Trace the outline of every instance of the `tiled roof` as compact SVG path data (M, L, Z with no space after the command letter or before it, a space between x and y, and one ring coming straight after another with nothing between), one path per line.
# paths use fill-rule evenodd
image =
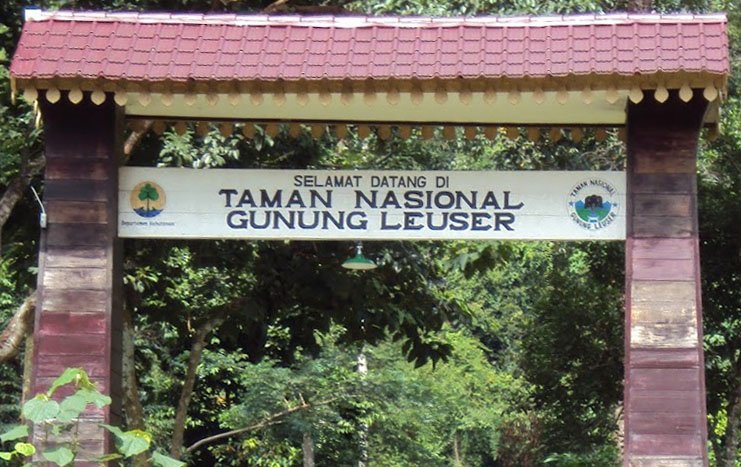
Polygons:
M541 78L585 75L624 76L690 72L724 75L729 71L726 20L724 15L603 15L501 18L493 17L452 18L318 17L71 12L33 12L26 21L10 70L14 79L99 79L135 82L344 80L520 78Z

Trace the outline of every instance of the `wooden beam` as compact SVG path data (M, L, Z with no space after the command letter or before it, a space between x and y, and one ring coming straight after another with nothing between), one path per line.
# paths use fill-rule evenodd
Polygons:
M707 440L697 221L696 164L697 143L706 106L702 100L684 101L672 90L666 101L660 104L654 99L644 99L628 106L628 128L627 203L628 221L626 259L625 442L624 465L633 467L680 466L707 466Z
M117 423L120 418L120 331L121 303L120 242L117 238L117 177L123 119L110 97L97 106L85 98L75 106L64 97L53 105L42 99L47 163L44 203L48 214L48 227L42 231L38 284L38 303L36 310L32 380L33 393L45 391L49 385L66 367L79 367L85 369L103 392L112 396L113 404L102 410L91 410L82 417L80 428L84 442L79 459L82 465L91 465L94 458L110 451L111 441L107 432L97 425L101 423Z

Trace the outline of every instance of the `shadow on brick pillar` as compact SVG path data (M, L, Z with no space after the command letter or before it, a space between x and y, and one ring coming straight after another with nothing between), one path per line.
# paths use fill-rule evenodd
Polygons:
M630 104L628 111L628 230L626 250L625 428L625 450L624 465L639 467L663 467L706 466L708 462L700 289L699 250L697 221L696 160L699 133L707 104L696 89L690 103L683 103L674 92L663 105L648 97L639 104Z
M121 380L121 244L117 236L118 167L122 133L120 109L116 107L110 95L102 105L92 104L88 95L78 105L72 105L64 93L57 103L49 104L42 95L40 99L44 124L46 167L44 191L44 202L48 215L48 227L42 231L40 246L38 287L39 297L35 319L32 388L34 393L46 390L55 377L68 367L85 368L102 392L112 395L113 404L104 410L86 412L80 428L81 448L76 465L99 465L86 462L110 450L110 437L97 425L102 422L115 423L120 422Z

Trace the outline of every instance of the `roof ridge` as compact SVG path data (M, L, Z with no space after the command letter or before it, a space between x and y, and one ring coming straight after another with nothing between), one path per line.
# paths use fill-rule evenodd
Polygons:
M375 16L353 15L344 16L324 15L320 16L249 14L136 12L79 11L65 10L50 11L30 8L25 10L25 21L75 21L157 23L162 24L184 23L199 24L225 24L239 26L271 26L340 27L354 28L365 27L437 27L481 26L502 27L542 26L590 24L678 23L727 23L726 13L695 14L691 13L669 14L602 13L542 16L465 16L447 17L425 16Z

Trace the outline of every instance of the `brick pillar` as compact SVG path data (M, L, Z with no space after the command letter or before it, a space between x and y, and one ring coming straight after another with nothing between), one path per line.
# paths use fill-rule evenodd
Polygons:
M43 198L48 215L48 226L41 235L38 282L38 300L35 323L32 386L34 393L47 390L51 381L67 367L80 367L87 371L103 393L110 394L114 403L104 410L87 412L80 428L80 438L83 442L79 459L88 460L108 451L110 439L97 423L115 423L119 421L121 393L121 337L120 312L121 300L120 242L117 238L117 172L121 130L117 125L121 120L110 95L102 105L94 105L87 94L81 103L73 106L64 93L58 103L50 104L41 96L46 146L46 172Z
M706 442L707 438L703 358L700 269L697 220L696 171L697 140L707 103L696 89L694 99L684 104L675 93L662 105L647 95L639 105L630 104L628 111L628 187L626 265L625 414L625 465L639 467L707 466Z

